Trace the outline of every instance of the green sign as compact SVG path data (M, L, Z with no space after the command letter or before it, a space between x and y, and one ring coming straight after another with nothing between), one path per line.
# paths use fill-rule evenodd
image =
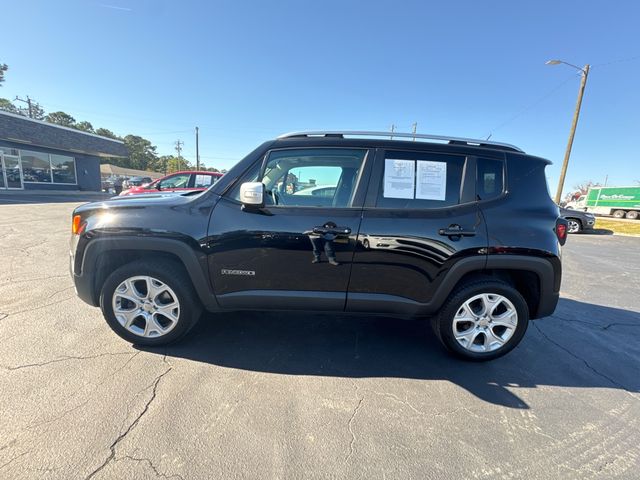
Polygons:
M631 207L640 208L640 187L601 187L599 188L593 188L589 191L587 199L587 206L592 207L602 206L603 207L614 207L627 208Z

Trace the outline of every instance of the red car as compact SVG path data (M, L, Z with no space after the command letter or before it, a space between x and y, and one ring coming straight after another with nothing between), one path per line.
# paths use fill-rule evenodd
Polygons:
M205 171L181 171L166 176L147 184L130 188L121 192L119 196L124 196L155 192L160 191L166 192L183 191L204 191L218 180L222 175L221 173Z

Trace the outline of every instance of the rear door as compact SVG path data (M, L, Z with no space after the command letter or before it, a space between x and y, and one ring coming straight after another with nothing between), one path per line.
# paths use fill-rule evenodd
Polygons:
M245 175L216 205L209 229L210 245L209 268L219 304L227 308L344 310L347 288L360 222L370 162L374 159L365 148L296 148L272 150ZM243 181L263 181L267 192L267 205L261 210L244 209L239 201L239 187ZM321 184L334 187L333 196L295 195L299 191Z
M369 190L367 194L360 231L354 257L346 310L350 311L373 312L403 312L409 314L429 314L434 293L454 264L462 260L474 263L475 267L483 268L486 257L487 233L484 221L475 199L475 183L476 175L475 158L462 155L453 155L423 151L379 149L376 154Z

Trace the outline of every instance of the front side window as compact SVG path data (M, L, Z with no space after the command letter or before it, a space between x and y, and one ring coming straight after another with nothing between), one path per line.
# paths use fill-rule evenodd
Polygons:
M190 174L180 174L165 179L161 181L159 185L161 190L162 189L183 188L187 188L189 182Z
M397 151L387 151L385 155L382 175L379 186L376 207L400 209L430 209L441 208L459 204L460 200L462 177L465 161L465 157L461 156L436 154L425 152Z
M272 151L268 156L262 177L255 171L250 172L246 181L262 181L267 193L265 203L272 206L323 207L346 208L352 205L359 173L362 167L366 154L366 150L360 149L319 148L315 149L297 149ZM322 187L322 194L313 194L318 187Z

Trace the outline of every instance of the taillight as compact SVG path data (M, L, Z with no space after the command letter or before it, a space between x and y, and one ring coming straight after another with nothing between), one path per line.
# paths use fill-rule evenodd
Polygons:
M557 237L561 245L564 245L567 239L567 221L561 218L557 220L555 229Z
M79 215L75 215L73 216L72 225L72 234L77 235L81 234L86 224L81 223L81 216Z

